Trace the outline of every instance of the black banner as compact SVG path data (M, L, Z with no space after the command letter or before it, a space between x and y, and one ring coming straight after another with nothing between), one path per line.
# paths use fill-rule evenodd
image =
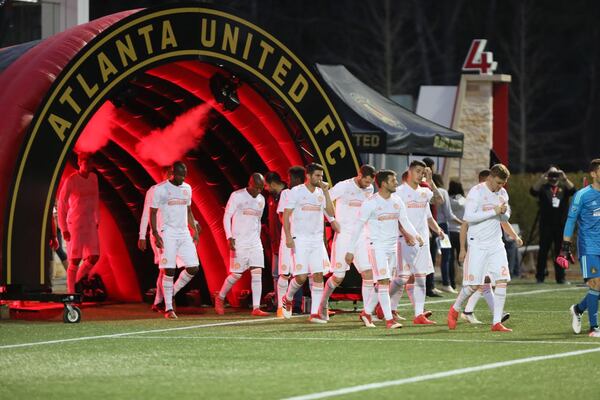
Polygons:
M300 59L272 35L240 17L214 8L186 6L172 6L145 10L127 17L104 31L84 47L56 79L33 119L19 159L10 198L5 230L3 277L7 284L43 284L46 255L45 230L50 222L54 193L68 154L86 123L96 110L119 86L137 73L165 63L186 59L199 59L243 71L261 82L285 103L315 148L317 160L324 165L327 181L334 182L354 175L359 165L350 136L319 81Z

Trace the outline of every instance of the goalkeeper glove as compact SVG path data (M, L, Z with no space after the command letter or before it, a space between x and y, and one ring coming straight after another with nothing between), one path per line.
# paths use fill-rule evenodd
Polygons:
M558 257L556 258L556 262L560 267L564 269L568 269L570 263L574 263L576 261L575 260L571 251L571 243L567 241L563 241L562 248Z

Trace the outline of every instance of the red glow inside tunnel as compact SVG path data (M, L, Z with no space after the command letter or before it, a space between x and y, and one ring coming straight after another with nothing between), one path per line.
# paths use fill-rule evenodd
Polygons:
M162 180L162 165L180 159L188 166L187 182L193 187L193 213L203 229L197 247L203 273L197 284L210 294L219 289L228 272L229 252L222 224L224 207L231 192L245 186L251 172L277 171L285 180L289 166L304 163L289 129L266 99L251 86L242 82L237 91L241 105L234 111L224 111L215 101L209 86L209 78L221 70L215 66L197 61L181 61L160 66L136 76L121 93L107 101L90 120L75 146L80 151L94 151L93 162L99 178L101 195L101 219L99 229L101 257L93 272L99 274L106 286L109 299L123 301L140 301L145 290L154 287L157 273L150 250L143 254L137 248L138 230L145 192L152 185ZM245 276L230 293L228 301L237 306L240 291L249 288L249 278ZM61 183L73 172L75 163L73 156L63 173ZM263 243L265 249L269 248L268 243Z

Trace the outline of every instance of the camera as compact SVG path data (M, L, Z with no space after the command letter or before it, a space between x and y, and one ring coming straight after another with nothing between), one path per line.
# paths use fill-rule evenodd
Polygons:
M547 176L550 179L558 179L560 177L560 173L555 171L551 171L553 172L549 172Z

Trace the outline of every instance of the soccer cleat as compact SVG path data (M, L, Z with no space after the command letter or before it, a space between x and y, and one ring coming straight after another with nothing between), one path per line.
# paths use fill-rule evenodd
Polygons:
M457 292L452 286L448 285L449 286L443 286L441 287L441 291L448 293L455 294L457 294Z
M498 332L512 332L513 330L509 328L507 328L500 322L495 324L494 324L491 329L491 331Z
M432 315L432 311L428 310L425 310L423 314L421 315L423 315L427 318L428 318Z
M152 311L157 312L164 312L164 303L160 303L158 304L153 304L151 308Z
M458 314L459 314L457 310L455 310L453 306L451 306L448 312L447 320L447 324L450 330L454 330L455 329L457 324Z
M283 311L282 307L279 307L277 308L276 317L282 319L284 318Z
M215 304L215 310L216 314L220 315L224 315L225 313L224 306L224 299L217 295L214 300Z
M254 309L253 310L251 313L252 316L258 316L262 317L269 316L270 314L261 310L258 308Z
M474 314L475 313L467 313L463 312L460 314L460 318L465 321L471 324L482 324L482 322L478 320Z
M378 320L383 321L385 320L384 315L384 313L382 309L380 304L377 304L377 305L374 311L376 316Z
M591 329L588 335L590 337L596 337L600 338L600 328L596 327L596 328Z
M573 332L578 335L581 331L581 314L577 313L576 309L574 308L577 306L573 305L569 308L572 318L572 326Z
M283 312L283 317L286 319L290 319L292 315L293 304L293 300L289 300L285 295L283 298L282 310Z
M396 310L392 310L392 316L394 320L398 322L407 320L405 319L407 318L400 316Z
M165 310L164 317L167 319L176 319L178 318L174 311L172 310L167 310L166 312Z
M322 317L318 314L311 314L308 320L312 323L322 324L326 324L327 322L327 320L320 318Z
M331 317L336 315L336 312L331 310L328 307L327 310L328 317Z
M327 321L329 321L329 311L328 306L326 303L324 306L319 308L318 314L320 319Z
M423 314L416 316L413 320L413 325L431 325L436 324L436 322L428 319L424 312Z
M401 324L397 322L393 319L389 319L391 320L386 320L386 328L389 329L395 329L402 328L402 324Z
M375 326L372 321L371 315L366 313L364 310L360 312L359 319L366 327L371 328L375 328Z
M507 321L510 317L510 313L504 313L501 319L502 324L503 323Z

